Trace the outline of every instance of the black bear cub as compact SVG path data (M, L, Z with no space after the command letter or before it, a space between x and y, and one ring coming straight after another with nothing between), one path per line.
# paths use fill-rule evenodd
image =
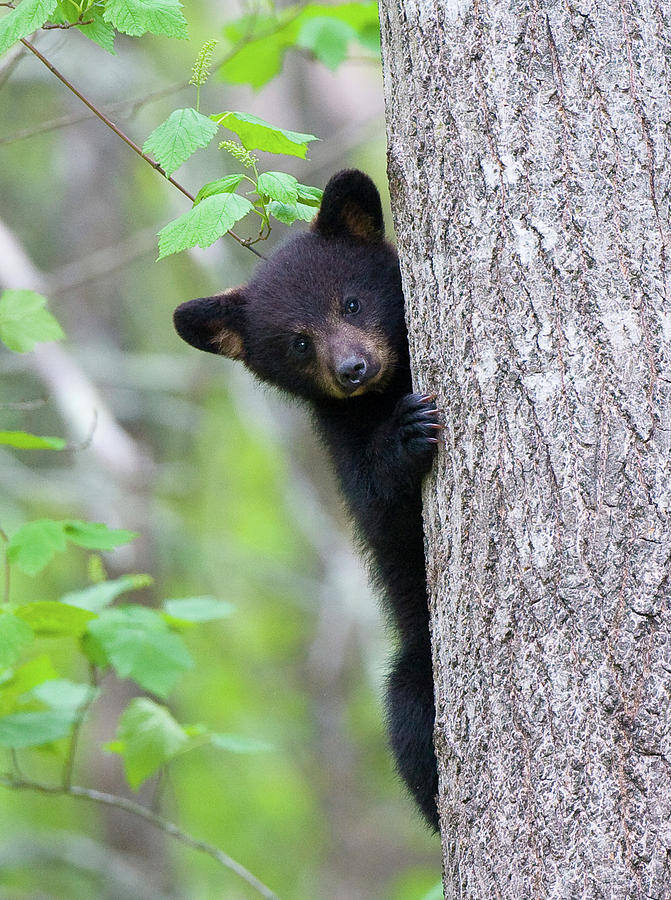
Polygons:
M326 186L320 210L310 230L290 238L268 261L261 263L248 285L182 304L175 312L175 326L180 336L194 347L242 361L257 377L307 401L334 464L359 537L370 558L374 578L383 592L385 607L397 629L399 641L387 687L387 712L391 743L399 771L429 823L437 830L437 776L433 743L434 707L421 510L420 482L429 469L435 453L439 423L433 396L412 393L403 297L397 254L385 240L379 192L369 178L357 170L337 173Z

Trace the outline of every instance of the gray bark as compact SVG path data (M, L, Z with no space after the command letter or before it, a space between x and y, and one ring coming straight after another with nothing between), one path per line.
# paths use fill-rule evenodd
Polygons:
M425 488L425 519L436 682L436 727L446 898L671 898L671 379L671 305L669 301L669 164L671 137L671 13L668 4L639 0L544 2L540 0L381 0L390 183L417 383L421 390L437 389L445 412L445 447Z

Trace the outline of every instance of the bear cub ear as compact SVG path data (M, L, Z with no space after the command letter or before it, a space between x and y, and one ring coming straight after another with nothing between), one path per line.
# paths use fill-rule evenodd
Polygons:
M380 243L384 237L384 226L379 192L370 178L363 172L353 169L340 171L330 179L325 188L319 212L312 227L314 231L326 238L346 238L365 243Z
M243 333L245 318L246 297L242 288L234 288L215 296L195 299L182 304L174 311L174 325L181 338L198 349L236 359L245 360Z

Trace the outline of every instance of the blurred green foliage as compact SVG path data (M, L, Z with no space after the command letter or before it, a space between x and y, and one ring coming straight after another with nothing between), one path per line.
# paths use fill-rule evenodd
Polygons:
M240 6L225 22L220 8L203 3L51 2L23 1L0 20L0 168L0 333L10 349L0 351L0 527L14 543L10 608L0 616L0 721L6 720L0 770L56 786L68 765L68 735L89 703L74 762L73 783L137 799L242 863L285 900L341 897L406 900L436 897L439 854L390 769L379 702L387 644L343 519L328 468L303 413L259 389L232 366L180 344L171 327L171 310L184 299L232 286L250 273L254 256L231 240L154 264L157 230L185 212L186 201L98 122L28 53L14 57L13 40L44 23L79 23L76 29L42 32L30 40L141 144L177 107L188 110L195 90L186 83L200 46L217 37L208 81L199 78L200 108L245 110L243 116L290 125L301 136L321 135L307 161L261 156L266 177L257 196L281 222L308 217L316 203L299 182L323 183L334 168L357 161L383 181L379 75L372 61L378 40L374 3ZM77 798L0 788L0 897L256 898L259 893L210 859L129 815ZM180 180L197 188L240 175L238 161L212 146L180 161ZM34 314L41 341L62 336L37 295L45 294L67 336L64 344L36 348L12 313L17 300ZM29 538L28 566L20 538L30 522L44 522ZM93 662L100 667L95 688L83 695ZM116 547L108 534L140 537ZM86 523L105 522L109 528L89 531Z

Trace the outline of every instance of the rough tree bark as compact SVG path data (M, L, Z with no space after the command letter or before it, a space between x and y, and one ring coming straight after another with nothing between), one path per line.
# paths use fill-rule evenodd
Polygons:
M445 410L446 445L425 491L425 515L434 651L445 888L447 898L671 898L671 305L669 301L669 165L671 137L670 4L651 0L564 0L381 0L390 184L419 389L438 389Z

